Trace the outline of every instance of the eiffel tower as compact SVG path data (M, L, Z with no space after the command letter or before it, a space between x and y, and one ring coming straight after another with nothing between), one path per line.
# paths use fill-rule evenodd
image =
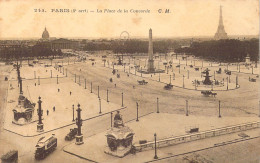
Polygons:
M222 6L220 6L220 12L219 23L217 31L215 34L214 39L218 40L223 39L228 39L227 33L225 31L223 23L222 12Z

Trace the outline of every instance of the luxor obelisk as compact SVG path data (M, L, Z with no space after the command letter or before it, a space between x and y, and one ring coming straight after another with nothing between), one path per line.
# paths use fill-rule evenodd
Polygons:
M149 32L149 41L148 54L148 58L149 56L148 61L148 65L147 72L150 73L154 73L155 71L154 65L153 54L153 49L152 34L152 29L150 29Z

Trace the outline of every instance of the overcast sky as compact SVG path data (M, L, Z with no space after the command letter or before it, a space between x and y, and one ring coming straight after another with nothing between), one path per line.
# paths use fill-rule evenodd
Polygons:
M213 36L217 29L219 18L219 6L223 5L223 19L226 32L230 35L259 35L259 7L258 0L170 0L166 1L158 0L149 0L145 1L141 0L87 0L83 1L73 0L60 1L56 0L6 0L0 1L0 38L14 37L15 38L27 38L36 37L40 38L46 25L51 37L119 37L122 31L128 31L133 38L133 36L148 37L148 28L153 28L153 37L174 37L189 36L193 37L198 36ZM117 10L119 9L150 10L150 13L96 13L97 9L102 10L106 9ZM51 12L51 9L71 9L82 10L87 9L89 13L57 13ZM158 13L158 9L170 9L170 13ZM44 13L34 12L34 9L46 9ZM94 10L94 13L90 13L90 10Z

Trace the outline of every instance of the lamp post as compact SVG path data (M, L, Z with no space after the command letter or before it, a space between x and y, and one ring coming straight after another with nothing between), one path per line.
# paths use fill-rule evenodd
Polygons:
M99 97L99 107L100 109L99 114L103 113L101 111L101 99Z
M41 98L39 95L38 106L38 121L37 128L37 132L43 132L44 131L43 128L44 126L42 122L42 114L43 112L41 106L42 100L41 102Z
M107 102L109 102L108 93L108 88L107 91Z
M124 106L123 101L123 91L122 94L122 108Z
M85 90L86 88L86 78L85 80Z
M171 83L171 74L170 76L170 85Z
M236 89L238 85L238 75L236 75Z
M52 70L50 70L51 74L51 79L52 77Z
M98 88L98 98L100 98L99 91L99 85Z
M137 106L137 117L136 121L138 122L139 121L138 116L138 102L136 102Z
M40 85L40 77L38 75L38 85Z
M91 84L91 93L93 93L92 88L92 81Z
M34 71L34 79L36 79L36 71Z
M73 113L73 120L71 121L75 121L74 116L74 104L72 105Z
M76 73L75 75L75 84L76 82Z
M159 98L157 96L157 113L159 113Z
M183 89L185 85L184 84L184 74L183 77Z
M66 78L67 76L67 67L66 69Z
M160 81L160 72L159 74L159 83Z
M227 91L228 89L228 76L227 78Z
M157 136L155 132L154 136L155 144L154 143L155 147L154 150L155 148L155 152L154 159L158 159L157 152L157 147L156 136Z
M57 77L57 84L59 84L58 79L58 74Z
M111 112L111 127L113 127L113 112Z
M82 110L80 108L80 104L78 104L77 114L76 123L76 124L78 128L77 137L76 135L76 140L75 144L78 145L83 144L83 136L81 132L82 121L81 116L81 112Z
M188 116L188 100L186 100L186 116Z
M220 99L219 102L219 118L221 118L220 107Z

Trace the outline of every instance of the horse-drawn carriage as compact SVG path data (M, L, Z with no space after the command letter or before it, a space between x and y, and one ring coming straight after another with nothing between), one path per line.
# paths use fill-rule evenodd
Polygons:
M148 82L144 80L140 80L140 82L138 79L138 84L140 85L144 85L148 84Z
M227 75L231 75L231 71L229 70L225 70L227 69L224 70Z
M215 97L215 96L218 94L211 91L201 91L201 95L202 94L205 96L210 96L210 95Z
M173 85L169 84L165 85L164 88L165 90L169 90L173 88Z
M216 71L217 74L221 74L222 70L220 67L219 70Z
M195 68L195 71L199 71L199 68Z
M114 68L112 71L113 76L114 74L115 76L116 71Z
M256 79L254 78L250 78L249 76L249 81L252 82L256 82Z

